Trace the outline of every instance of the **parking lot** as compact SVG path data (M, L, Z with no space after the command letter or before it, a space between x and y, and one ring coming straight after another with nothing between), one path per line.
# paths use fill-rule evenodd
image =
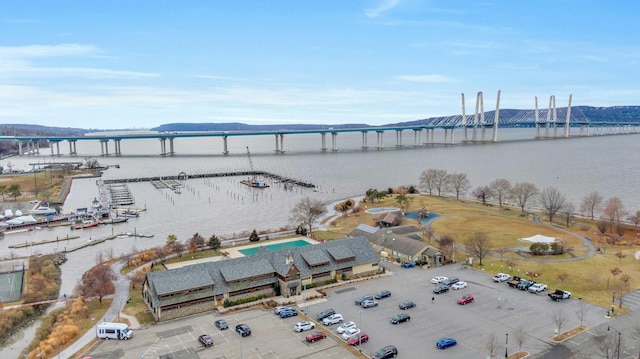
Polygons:
M370 354L379 348L391 344L397 347L401 358L484 358L488 354L486 347L490 334L495 334L503 354L507 332L509 336L509 353L517 352L518 345L511 333L522 325L527 336L522 349L534 354L548 348L555 328L552 316L555 311L566 313L567 322L562 329L564 331L579 325L580 321L576 313L581 307L581 301L576 298L560 302L552 302L545 293L533 294L508 287L506 283L494 283L487 273L455 266L427 269L402 269L396 265L385 263L391 270L391 275L329 289L327 298L307 303L305 310L312 318L323 309L332 308L343 315L345 321L354 321L371 339L360 347L364 353ZM124 341L102 341L87 354L97 359L134 358L173 358L177 359L206 358L353 358L352 354L340 345L341 338L331 337L312 343L307 343L304 338L310 331L298 333L293 330L295 323L303 319L299 316L282 319L269 310L254 309L220 317L216 314L210 313L150 326L136 331L132 340ZM434 285L429 281L436 275L459 278L469 284L468 288L436 295L432 291ZM355 305L354 300L363 294L373 294L383 289L391 290L392 296L378 301L378 306L365 309ZM584 303L584 325L594 326L603 323L606 310ZM390 318L401 312L397 304L411 299L418 307L404 311L411 316L411 321L395 325L389 323ZM443 350L436 349L435 342L442 337L454 337L459 345ZM252 330L252 336L242 338L233 330L238 323L248 324ZM200 334L209 334L216 345L204 349L197 339ZM221 332L212 324L221 317L229 322L230 329ZM458 305L456 300L464 294L472 294L475 298L474 302L466 305ZM338 325L327 327L317 324L318 328L334 332Z

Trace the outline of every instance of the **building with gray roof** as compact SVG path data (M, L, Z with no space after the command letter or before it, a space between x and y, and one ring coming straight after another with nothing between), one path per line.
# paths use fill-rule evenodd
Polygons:
M253 256L230 259L220 261L200 263L158 272L151 272L147 274L142 290L143 298L158 321L167 320L216 309L225 302L261 296L268 297L276 295L278 291L284 296L299 295L305 286L317 286L340 278L365 276L378 273L379 255L364 236L360 236L329 241L319 244L276 251L262 248Z

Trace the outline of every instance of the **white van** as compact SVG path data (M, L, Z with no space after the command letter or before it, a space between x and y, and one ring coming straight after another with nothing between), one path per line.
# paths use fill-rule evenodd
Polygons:
M126 340L130 339L133 335L133 331L129 329L127 324L121 323L103 322L97 325L97 338L106 339Z

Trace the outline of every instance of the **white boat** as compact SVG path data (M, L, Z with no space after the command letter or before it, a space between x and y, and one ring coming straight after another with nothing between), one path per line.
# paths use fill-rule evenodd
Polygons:
M55 208L51 208L47 206L42 206L35 209L29 211L29 214L34 215L53 215L57 213L57 211Z
M4 217L6 218L10 218L14 216L12 209L5 209L4 213Z

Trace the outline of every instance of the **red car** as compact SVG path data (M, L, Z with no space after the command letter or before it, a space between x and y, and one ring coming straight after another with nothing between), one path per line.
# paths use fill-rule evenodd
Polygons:
M360 343L364 343L368 341L369 338L367 334L363 332L361 332L353 335L348 339L347 343L353 346L359 345Z
M326 338L326 334L322 332L316 331L313 332L306 336L306 341L309 342L314 342Z
M201 343L204 347L209 347L214 345L213 339L208 335L204 334L205 335L200 335L198 338Z
M458 299L457 302L459 304L464 305L470 303L474 301L474 299L473 295L464 295Z

